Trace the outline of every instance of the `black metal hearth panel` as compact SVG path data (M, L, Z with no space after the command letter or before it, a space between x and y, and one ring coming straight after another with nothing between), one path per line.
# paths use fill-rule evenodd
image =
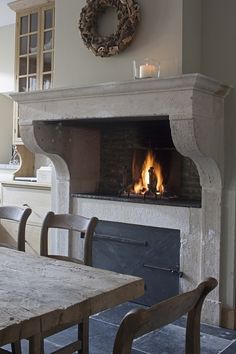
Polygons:
M149 306L179 293L179 279L182 275L179 265L180 253L180 231L178 230L137 225L113 222L99 221L94 238L93 247L93 266L104 269L106 269L125 274L135 275L144 278L145 282L145 295L135 301Z

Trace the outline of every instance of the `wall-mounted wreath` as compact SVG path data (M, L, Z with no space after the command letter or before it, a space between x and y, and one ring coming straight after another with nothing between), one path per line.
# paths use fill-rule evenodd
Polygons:
M135 31L140 19L140 8L136 1L137 0L87 0L87 4L82 9L79 22L79 27L82 38L85 44L96 56L107 57L115 55L124 50L132 41L134 37ZM100 36L97 30L98 17L109 7L114 7L117 12L118 23L116 32L107 36Z

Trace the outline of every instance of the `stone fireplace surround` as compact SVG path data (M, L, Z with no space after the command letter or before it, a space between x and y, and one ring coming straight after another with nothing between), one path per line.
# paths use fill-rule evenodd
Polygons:
M44 154L50 158L55 168L55 182L53 188L53 204L56 211L80 213L86 216L96 215L99 219L175 229L180 230L181 243L180 256L180 268L184 275L180 280L181 291L189 290L204 278L212 276L220 280L221 196L222 190L224 141L223 137L224 115L224 99L230 88L214 80L199 74L190 74L176 77L161 79L149 79L126 82L107 83L89 87L57 89L28 93L14 93L10 96L19 104L21 135L25 144L31 151ZM148 205L114 201L79 198L73 198L72 193L86 193L95 190L99 175L99 154L100 142L99 131L95 129L88 129L77 122L92 119L125 119L132 116L136 119L147 116L169 116L172 138L176 149L184 156L191 158L197 167L202 189L202 203L201 208L159 205ZM202 320L212 324L219 324L221 308L220 286L207 298ZM57 243L57 251L68 253L68 245L66 241Z

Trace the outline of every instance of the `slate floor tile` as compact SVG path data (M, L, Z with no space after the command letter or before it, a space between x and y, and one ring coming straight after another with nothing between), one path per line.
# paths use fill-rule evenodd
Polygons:
M142 308L146 307L135 303L128 302L123 304L122 304L115 307L111 309L103 311L96 315L92 316L92 318L104 321L105 322L112 323L118 325L119 325L123 317L131 310L138 308Z
M201 324L201 332L212 335L218 337L230 340L236 340L236 331L219 327L209 325L205 324ZM186 317L181 317L173 323L181 327L186 327Z
M223 338L229 340L236 340L236 331L228 329L218 327L214 326L206 325L207 324L202 324L201 327L201 332L221 338ZM234 353L236 354L236 352Z
M222 351L221 350L220 354L236 354L236 341L233 342L226 348Z
M118 325L112 325L102 321L94 319L93 319L91 320L90 321L90 343L89 354L111 354L112 352L113 347L116 333L118 329ZM131 354L146 354L146 352L140 351L136 349L132 350Z
M165 327L158 331L153 332L146 335L140 338L135 341L133 347L138 350L146 352L150 354L155 354L159 353L164 354L184 354L185 334L185 328L177 326L172 324ZM230 341L228 340L216 337L202 333L201 336L201 354L216 354L225 348L230 344Z
M60 347L60 345L55 345L55 344L50 342L46 340L45 343L45 354L49 354L56 350L58 350ZM29 342L26 340L22 340L21 342L22 354L28 354L29 352ZM10 351L11 351L11 349L10 345L6 345L8 346L4 346L4 348Z
M78 327L77 326L73 326L61 332L57 333L52 336L46 338L45 341L45 345L49 343L58 346L64 346L71 343L72 342L77 340Z
M95 319L91 319L90 322L90 349L89 353L92 354L108 354L112 353L112 351L114 340L118 327L118 326L111 324L106 323L108 322L99 321Z

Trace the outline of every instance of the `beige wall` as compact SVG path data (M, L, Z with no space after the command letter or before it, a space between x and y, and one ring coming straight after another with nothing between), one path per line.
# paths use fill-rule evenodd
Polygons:
M56 32L55 55L55 74L54 87L81 86L104 82L115 81L123 81L132 79L132 63L133 59L141 59L147 57L157 59L161 62L161 76L174 75L182 72L182 0L139 0L142 18L134 41L122 54L108 58L102 58L94 56L85 46L82 42L78 28L78 22L81 10L87 1L84 0L56 0Z
M183 52L183 59L182 63L183 73L193 73L201 71L201 65L202 43L202 0L183 0L183 31L182 35L183 44L182 48Z
M235 65L236 61L236 47L235 43L236 33L235 27L236 5L236 0L204 0L202 11L202 53L201 72L235 87L236 85ZM225 212L223 216L222 245L222 271L221 278L222 300L224 305L231 307L235 307L236 301L235 285L236 281L236 256L235 251L236 229L235 221L236 217L236 141L235 137L236 127L236 90L232 89L230 96L226 99L224 132L225 136L225 151L224 162L225 168L223 198L223 209Z
M9 26L0 27L0 92L14 91L14 74L15 52L15 25L7 25Z
M15 25L7 25L9 26L0 27L0 92L14 91L14 73L15 51ZM12 136L13 114L13 105L12 101L8 98L0 94L0 164L8 163L10 159L11 155Z
M13 122L12 118L13 116L13 108L12 101L7 97L2 94L0 94L0 164L4 164L9 162L11 157L12 136Z

